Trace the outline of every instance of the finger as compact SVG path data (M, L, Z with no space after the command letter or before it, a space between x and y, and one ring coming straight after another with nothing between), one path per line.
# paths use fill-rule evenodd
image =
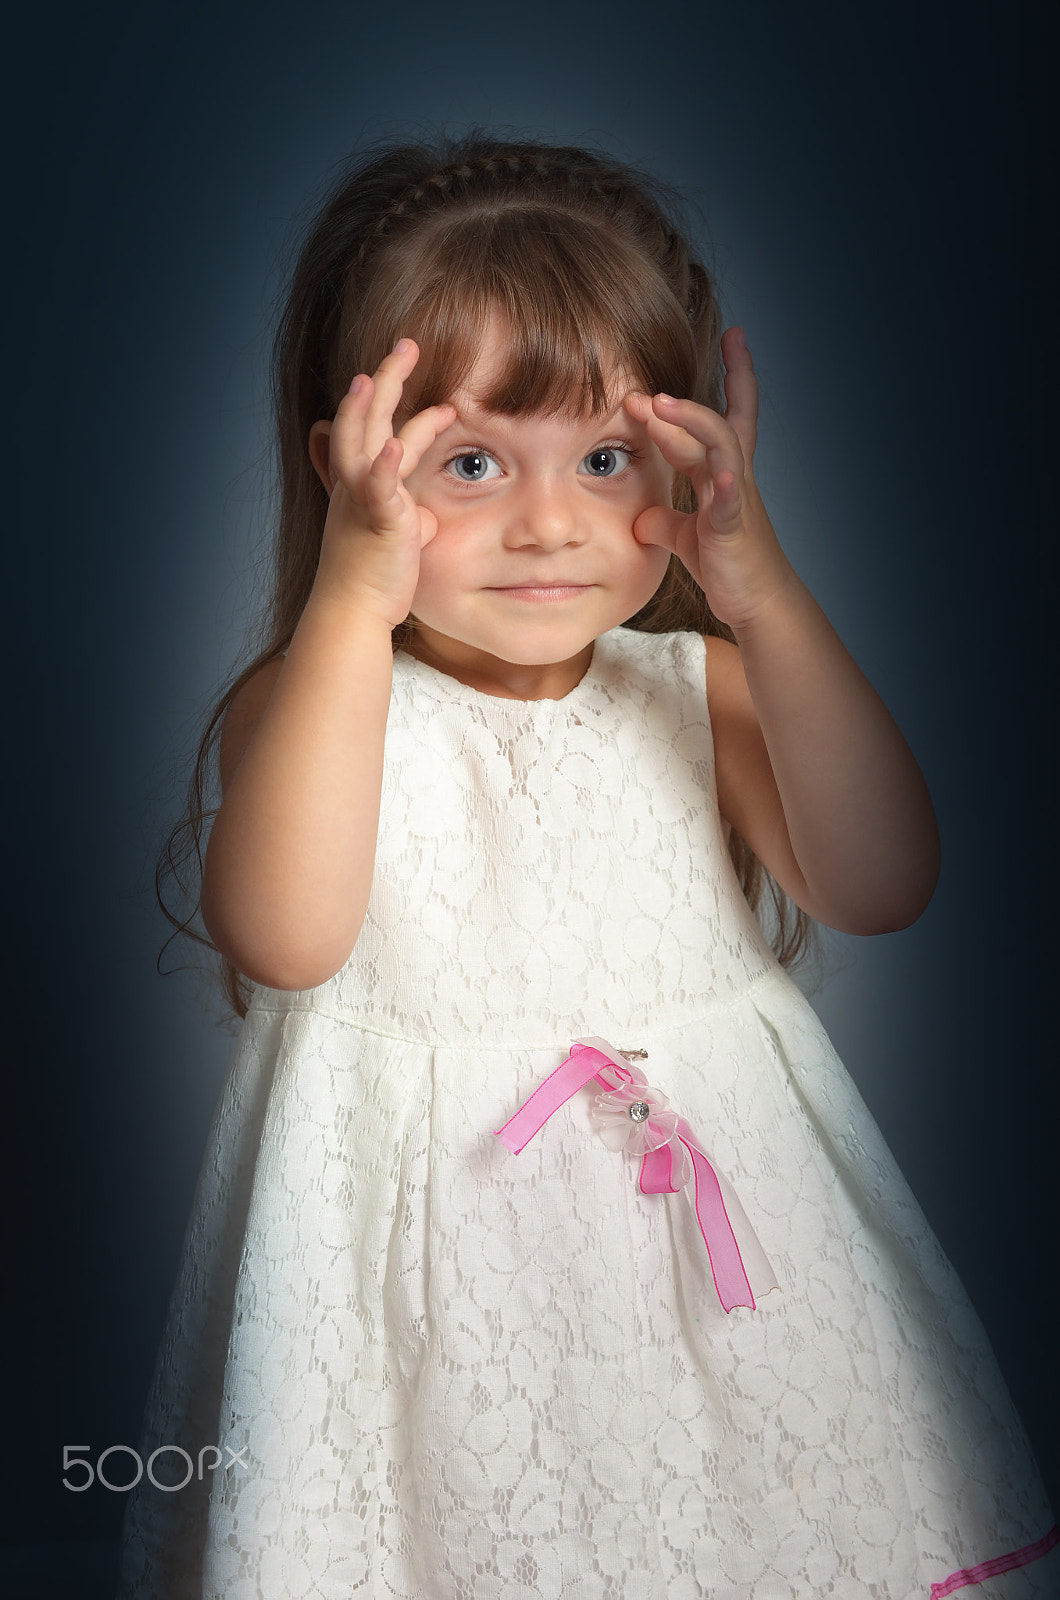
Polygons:
M742 525L743 499L743 488L739 476L729 471L722 471L713 479L713 493L709 511L710 524L716 533L724 534L738 531Z
M419 348L411 339L400 339L373 374L374 392L367 414L365 426L365 451L373 460L388 438L393 435L393 417L402 395L404 384L414 368L419 357Z
M673 553L677 551L679 537L692 519L687 515L666 507L654 506L646 509L638 516L633 525L634 538L641 544L661 547Z
M417 505L420 522L420 531L421 549L436 536L438 529L438 520L435 514L426 508Z
M662 421L654 415L651 396L638 391L631 391L623 401L623 407L632 421L645 429L651 442L659 449L667 464L688 475L694 467L702 467L706 454L683 430Z
M663 396L647 396L634 392L623 402L632 419L642 424L669 466L692 479L701 498L709 493L710 453L707 447L675 422L664 421L657 415L654 402Z
M708 460L708 453L704 446L690 435L685 429L661 419L652 413L646 424L648 434L670 466L691 478L694 474L702 475Z
M401 532L406 525L409 503L407 493L401 491L399 477L403 448L400 440L391 437L385 443L372 462L365 476L364 484L365 498L373 530L379 533Z
M726 420L738 434L746 461L750 465L756 444L759 403L758 385L744 331L735 327L726 331L722 338L721 347L725 370Z
M401 474L402 479L406 478L418 465L423 455L454 422L457 415L456 407L448 403L441 403L418 412L400 429L397 435L404 447Z
M633 419L641 423L646 423L652 413L651 406L651 396L645 392L637 390L631 390L624 398L622 403L624 408Z
M723 471L732 471L741 477L744 469L744 457L739 436L729 423L708 407L663 394L652 396L653 418L656 425L665 424L669 431L656 430L650 421L647 428L668 460L695 480L697 466L705 461L711 478ZM683 441L679 436L682 432L687 436Z
M706 448L731 449L734 431L726 419L708 407L660 393L652 396L639 391L630 391L623 401L624 407L634 420L653 430L653 437L671 441L672 448L686 450L691 461L697 453L701 459L704 451L691 452L687 440L680 441L680 433L688 433Z
M358 373L337 409L329 437L329 465L334 478L355 493L359 487L364 475L364 440L365 420L372 398L374 386L370 377Z
M655 414L652 396L633 390L623 401L624 408L634 421L644 426L650 438L660 449L668 463L688 475L694 467L702 467L706 459L706 452L683 428L662 420Z

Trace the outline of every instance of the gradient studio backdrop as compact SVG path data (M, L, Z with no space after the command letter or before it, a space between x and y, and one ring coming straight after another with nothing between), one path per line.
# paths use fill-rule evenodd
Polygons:
M1026 852L1036 849L1034 598L1043 585L1027 552L1047 512L1034 431L1046 385L1037 348L1044 309L1035 243L1043 226L1045 7L694 5L675 15L628 5L460 13L337 3L325 8L230 4L52 10L20 39L19 223L11 256L20 344L14 370L20 420L8 480L23 490L12 539L24 566L8 610L19 653L7 696L19 813L7 869L16 886L19 974L8 1005L32 1018L13 1065L10 1331L16 1336L5 1572L23 1574L22 1594L107 1594L122 1496L62 1488L62 1445L133 1444L205 1137L232 1043L200 983L154 973L165 929L152 900L152 859L176 809L192 735L238 653L267 529L265 363L273 300L300 216L342 158L364 140L474 122L558 140L593 140L677 183L704 211L728 317L747 327L765 397L759 476L787 550L898 717L929 777L942 823L946 869L934 904L913 931L872 942L831 940L817 1006L984 1317L1046 1470L1057 1477L1049 1424L1052 1326L1036 1260L1048 1246L1044 1080L1036 1047L1042 885Z

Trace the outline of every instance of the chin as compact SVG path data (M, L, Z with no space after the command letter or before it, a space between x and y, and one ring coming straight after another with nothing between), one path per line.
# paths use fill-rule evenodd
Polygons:
M587 649L594 641L616 624L608 622L597 628L576 628L544 625L523 627L490 634L489 639L475 644L477 648L500 659L523 665L547 665L571 659Z
M513 638L502 642L497 641L469 646L475 651L485 657L515 666L540 667L556 665L574 659L591 645L592 639L581 639L571 642L517 639Z

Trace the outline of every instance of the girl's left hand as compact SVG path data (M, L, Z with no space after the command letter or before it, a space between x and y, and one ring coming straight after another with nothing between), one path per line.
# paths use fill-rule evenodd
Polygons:
M725 370L726 416L694 402L662 395L633 394L625 406L641 422L667 462L691 480L698 499L698 511L689 515L661 505L649 508L639 515L632 530L638 542L674 551L704 592L715 616L737 630L750 625L777 590L787 585L794 576L766 513L752 474L758 411L758 387L744 333L732 327L722 336L721 347Z

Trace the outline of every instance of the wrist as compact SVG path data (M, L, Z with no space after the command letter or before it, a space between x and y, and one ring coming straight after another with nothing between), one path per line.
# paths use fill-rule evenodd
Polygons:
M742 648L782 626L787 620L803 611L807 605L816 606L808 590L792 567L785 561L783 567L762 576L758 584L742 597L739 605L731 609L730 615L721 618L731 628L736 644Z
M346 591L319 582L314 585L298 624L292 646L299 637L311 636L336 652L352 649L392 656L392 642L393 624L373 597L353 590Z
M319 569L304 612L330 619L329 625L347 631L352 629L360 632L390 635L409 613L403 601L361 582L337 581L330 575Z

